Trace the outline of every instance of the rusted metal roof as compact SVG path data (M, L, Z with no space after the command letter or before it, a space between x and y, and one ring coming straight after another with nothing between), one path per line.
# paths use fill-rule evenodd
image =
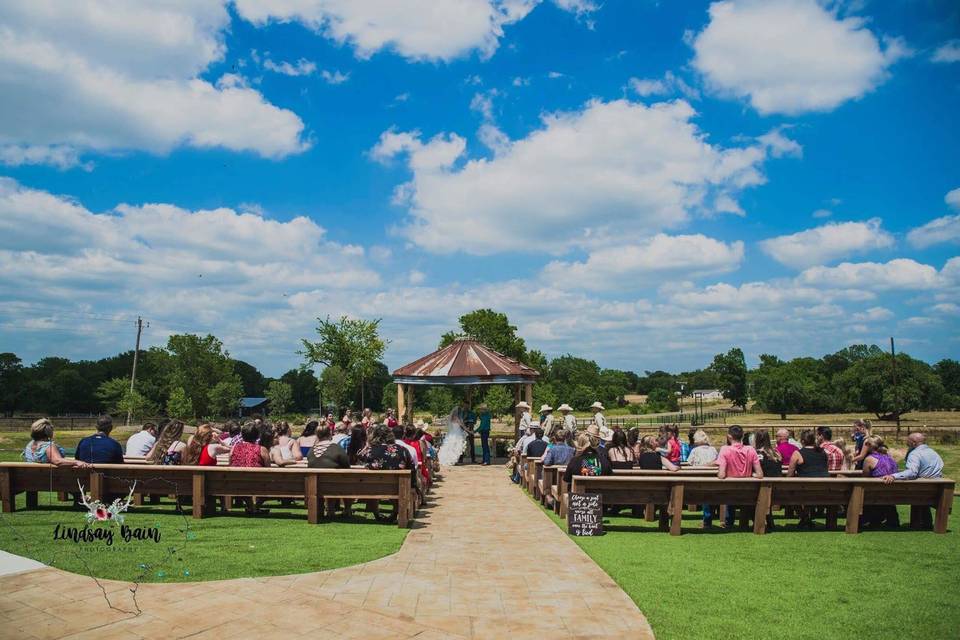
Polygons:
M489 348L472 339L460 338L447 346L395 370L393 374L396 381L411 384L499 384L503 383L533 381L541 375L536 370Z

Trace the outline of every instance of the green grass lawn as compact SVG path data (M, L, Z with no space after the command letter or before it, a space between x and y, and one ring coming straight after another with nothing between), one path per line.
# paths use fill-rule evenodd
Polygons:
M161 534L159 543L148 540L123 541L116 529L112 544L101 541L75 543L71 540L53 540L55 526L83 528L85 511L75 511L69 503L58 503L55 494L40 493L38 510L24 510L25 495L18 496L18 510L12 514L0 513L0 549L36 560L67 571L109 579L145 582L176 582L291 574L332 569L370 561L397 552L407 533L394 524L378 523L358 505L349 519L335 518L317 525L307 524L304 506L281 508L278 501L267 501L269 515L246 517L240 507L228 516L217 515L199 520L191 519L187 505L186 516L176 514L172 499L159 504L132 507L123 524L133 528L157 528Z
M658 531L655 523L629 517L605 517L605 536L592 538L578 537L572 539L629 594L649 620L658 639L808 638L818 640L853 638L960 638L960 533L960 505L955 501L947 535L908 531L867 531L852 537L840 531L814 531L797 531L793 520L769 535L757 536L750 532L698 531L699 513L684 516L684 536L674 537ZM960 447L937 446L952 478L960 467ZM901 508L901 521L907 523L909 508ZM548 511L561 528L566 525Z

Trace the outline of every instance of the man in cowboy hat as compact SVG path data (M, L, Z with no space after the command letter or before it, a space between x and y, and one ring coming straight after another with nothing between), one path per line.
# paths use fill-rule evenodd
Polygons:
M492 417L487 403L482 403L477 407L478 415L478 426L476 430L480 435L482 450L482 464L486 466L490 464L491 460L491 455L489 443L489 439L491 428L491 421Z
M548 404L542 404L539 411L540 415L540 427L544 432L548 440L553 430L553 418L552 414L553 408Z
M606 426L605 418L602 412L604 411L604 406L599 401L595 401L590 408L593 413L593 423L601 430L605 428Z
M533 426L531 412L530 414L531 407L527 402L523 401L517 403L516 407L521 410L519 429L519 434L522 436Z
M568 444L576 440L577 425L575 416L572 413L573 409L568 403L563 403L558 408L562 415L562 427L567 433Z

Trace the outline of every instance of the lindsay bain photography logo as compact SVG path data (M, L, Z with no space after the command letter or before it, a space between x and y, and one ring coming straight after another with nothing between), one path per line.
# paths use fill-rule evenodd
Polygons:
M75 543L103 541L107 546L112 546L117 531L121 540L126 543L133 541L147 541L160 542L161 534L158 527L130 527L124 523L125 515L131 504L136 484L135 481L125 499L118 498L108 505L94 498L86 493L82 484L78 483L82 504L88 509L84 517L86 522L83 527L55 526L53 534L53 540L70 540ZM103 523L108 526L90 526Z

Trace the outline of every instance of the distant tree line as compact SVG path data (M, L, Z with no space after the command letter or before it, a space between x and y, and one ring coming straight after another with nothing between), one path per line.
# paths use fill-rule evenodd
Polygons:
M302 365L275 379L266 377L250 363L232 358L215 336L171 335L165 347L154 347L140 352L134 392L129 390L133 351L93 361L76 361L50 356L26 367L14 353L0 353L0 412L9 415L18 411L53 415L106 412L142 416L168 415L184 418L235 416L242 396L268 397L273 414L316 412L322 397L324 406L382 409L396 405L396 387L382 358L387 343L379 337L379 320L318 319L317 341L302 340ZM636 412L676 411L679 392L718 388L731 405L745 408L751 399L763 410L779 414L865 411L890 419L912 410L960 409L960 363L948 358L931 365L902 353L895 360L876 345L854 345L820 358L804 357L786 361L762 354L758 368L748 370L743 352L737 347L716 355L706 368L673 374L661 370L637 372L601 368L595 361L568 354L551 359L526 344L505 314L482 308L459 318L459 331L443 334L439 346L446 346L459 336L473 337L490 348L539 370L541 377L534 387L534 410L544 403L555 407L564 402L582 411L598 400L608 407L626 406L625 395L647 395L646 404L630 406ZM416 393L414 408L444 416L465 393L463 388L429 387ZM486 402L497 415L511 411L514 399L508 386L479 388L473 398Z

